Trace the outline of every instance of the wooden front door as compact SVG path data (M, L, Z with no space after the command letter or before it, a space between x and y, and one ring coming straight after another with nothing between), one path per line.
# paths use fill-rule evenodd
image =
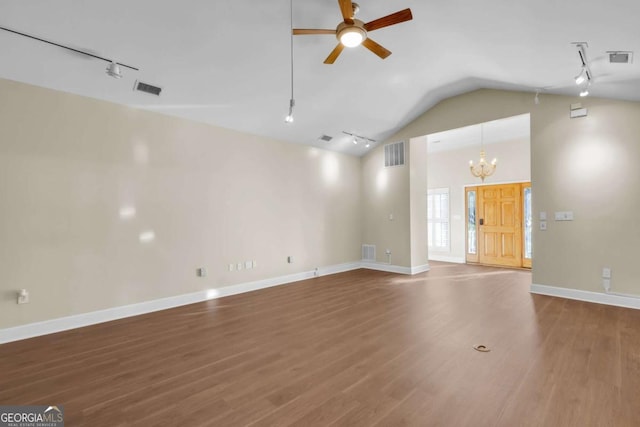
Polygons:
M522 246L522 187L520 183L514 184L483 186L477 187L478 249L478 262L485 264L518 267L523 267Z

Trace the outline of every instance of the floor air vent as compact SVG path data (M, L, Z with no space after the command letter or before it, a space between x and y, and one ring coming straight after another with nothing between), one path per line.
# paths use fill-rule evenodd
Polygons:
M385 160L385 167L400 166L405 164L404 147L404 142L398 142L394 143L388 144L384 146Z
M364 261L368 261L375 262L376 258L376 246L374 245L363 244L362 247L362 260Z
M137 81L136 82L134 86L134 90L143 92L154 95L159 96L162 90L162 88L145 83Z

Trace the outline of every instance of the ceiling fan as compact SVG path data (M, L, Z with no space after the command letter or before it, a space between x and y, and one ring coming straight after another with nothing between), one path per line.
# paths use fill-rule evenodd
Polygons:
M359 5L349 0L338 0L338 1L344 21L339 23L335 30L327 29L293 29L293 35L334 34L340 42L338 44L324 61L325 64L333 64L345 47L355 47L361 44L384 60L391 52L368 37L368 32L407 21L413 19L412 14L409 8L402 10L366 23L354 17L359 10Z

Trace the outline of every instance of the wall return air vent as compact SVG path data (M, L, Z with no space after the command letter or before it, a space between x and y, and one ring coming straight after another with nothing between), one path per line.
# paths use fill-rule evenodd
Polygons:
M388 144L384 146L385 163L385 167L400 166L405 164L405 159L404 142L402 141L400 142Z
M363 261L374 262L376 261L376 246L374 245L366 244L362 244L362 259Z
M162 90L162 88L145 83L138 81L136 81L134 85L134 90L143 92L154 95L159 96Z

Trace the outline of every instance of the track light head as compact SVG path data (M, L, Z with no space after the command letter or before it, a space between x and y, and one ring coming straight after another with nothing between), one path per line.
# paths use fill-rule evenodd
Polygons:
M295 101L292 97L292 99L290 99L289 108L289 113L285 118L285 123L287 123L289 124L294 122L293 111L293 109L295 105Z
M578 75L574 78L576 85L579 85L583 83L587 80L585 69L584 67L583 67L579 75Z
M110 76L118 79L122 78L122 73L121 75L120 67L116 62L112 61L107 67L106 70L106 74Z
M589 91L588 88L584 88L579 94L580 97L585 97L589 95Z

